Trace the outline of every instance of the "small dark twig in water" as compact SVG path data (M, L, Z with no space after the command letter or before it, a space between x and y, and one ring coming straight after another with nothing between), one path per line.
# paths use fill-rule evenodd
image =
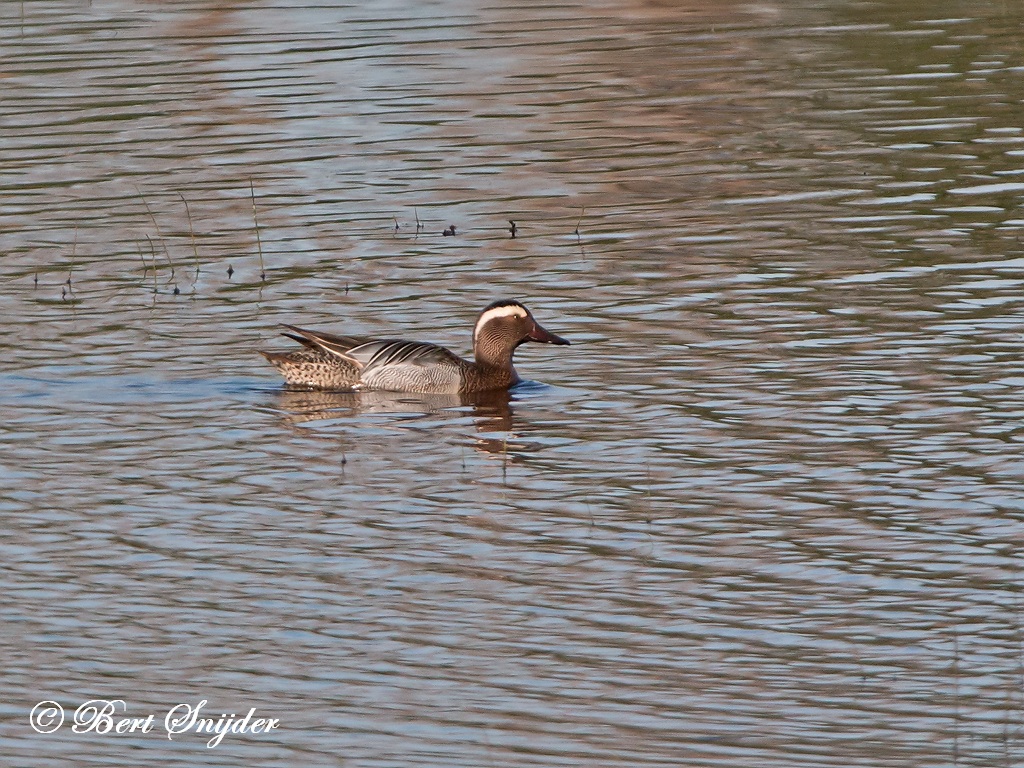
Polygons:
M452 224L442 232L443 236L456 236L456 225Z
M141 260L143 265L143 282L145 279L145 274L149 267L145 260L142 248L140 243L136 240L136 247Z
M135 185L136 191L144 205L145 208L154 226L158 238L163 238L157 221L153 212L148 204L148 202L137 185Z
M394 219L394 233L396 234L399 232L400 228L399 222L397 218L398 217L393 217Z
M517 226L514 220L509 220L510 227L509 228L510 235L510 239L515 239L517 232Z
M145 197L142 194L140 190L136 184L136 190L145 207L154 227L157 237L160 239L165 256L170 268L171 274L166 284L170 284L174 279L175 275L175 271L173 263L170 258L166 243L163 237L157 220ZM157 258L154 247L153 254L153 262L155 267ZM152 247L152 240L150 240L151 245Z
M147 232L146 237L150 247L153 261L153 273L154 285L153 290L154 294L158 294L157 271L157 259L155 247L151 236Z
M424 227L424 224L420 220L418 216L418 209L414 208L414 212L416 223L416 231L417 235Z
M250 177L250 185L254 223L256 234L261 271L260 276L262 281L266 282L266 275L262 250L261 239L257 216L257 212L253 181Z
M586 259L585 249L582 240L580 232L580 227L583 218L585 214L585 208L581 208L581 214L576 226L575 232L581 252L581 257Z
M163 249L169 267L170 273L165 285L174 285L174 292L176 296L179 292L176 279L176 271L168 250L165 241L162 241ZM154 250L154 267L156 263L156 255Z
M234 272L233 267L229 264L228 268L227 269L227 273L229 280L230 280Z
M169 277L165 284L170 286L173 282L174 288L174 292L176 295L180 292L177 285L175 268L170 258L169 253L166 247L164 243L164 253L169 265L170 273Z
M349 284L347 281L345 284L345 295L348 295L349 291Z
M74 297L74 292L72 286L72 275L74 267L74 260L76 256L77 248L77 224L74 230L74 236L71 256L70 257L70 264L67 278L65 282L68 292L73 299ZM64 297L64 290L62 287L62 300Z
M192 219L189 206L184 196L179 191L179 195L186 209L187 216L189 227L190 240L192 245L195 262L195 277L197 280L200 273L200 264Z
M34 275L34 288L38 288L38 273L37 271Z

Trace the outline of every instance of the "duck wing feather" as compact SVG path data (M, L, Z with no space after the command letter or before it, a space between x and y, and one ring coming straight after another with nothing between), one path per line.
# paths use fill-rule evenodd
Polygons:
M367 344L367 339L360 337L344 336L301 328L287 324L282 325L294 332L282 334L298 342L309 349L327 352L361 368L363 364L349 354L351 350Z
M447 349L434 344L396 340L371 341L346 353L360 365L360 383L363 388L370 389L409 392L454 393L460 391L463 385L463 375L471 365Z
M374 340L347 350L346 355L359 363L365 372L381 368L408 367L425 368L439 365L461 367L465 361L447 349L432 343L397 340Z

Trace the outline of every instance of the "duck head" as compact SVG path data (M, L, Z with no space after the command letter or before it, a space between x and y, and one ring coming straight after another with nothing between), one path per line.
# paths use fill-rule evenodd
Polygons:
M479 363L503 366L510 365L513 352L520 345L528 341L568 346L570 342L544 329L534 318L525 306L515 300L501 300L491 304L482 311L477 321L473 334L475 356Z

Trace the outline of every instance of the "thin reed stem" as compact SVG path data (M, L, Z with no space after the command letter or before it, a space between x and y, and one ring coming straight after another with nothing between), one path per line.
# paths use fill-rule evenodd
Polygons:
M262 249L261 237L257 215L257 211L253 180L250 177L250 186L253 214L254 224L256 235L258 248L258 252L260 264L260 272L261 280L265 282L266 278L266 274Z

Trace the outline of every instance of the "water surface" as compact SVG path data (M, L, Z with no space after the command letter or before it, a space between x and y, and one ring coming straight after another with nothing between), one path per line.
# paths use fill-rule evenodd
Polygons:
M512 10L473 2L329 4L37 0L0 6L0 345L4 691L0 743L15 764L454 766L1011 766L1021 763L1024 666L1019 546L1024 516L1021 418L1024 155L1022 12L1012 3L675 3L529 2ZM524 346L516 358L527 383L505 397L467 398L286 392L255 349L286 349L278 323L434 341L466 354L479 308L515 296L573 347ZM268 735L231 735L211 750L199 735L34 733L27 720L34 703L52 698L69 710L92 698L123 699L136 717L207 699L214 714L249 710L282 720Z

